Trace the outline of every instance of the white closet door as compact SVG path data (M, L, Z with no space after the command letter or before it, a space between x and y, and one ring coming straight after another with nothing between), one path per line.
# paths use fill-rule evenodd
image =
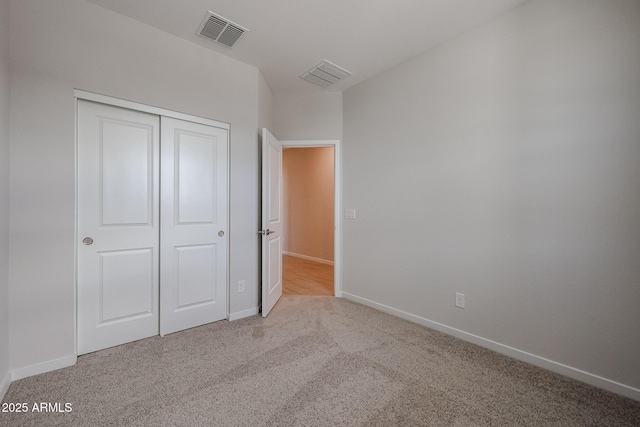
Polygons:
M159 116L79 100L78 106L78 240L78 353L83 354L158 334L159 252Z
M161 310L160 331L162 335L227 318L227 281L228 197L227 170L228 130L175 119L162 117L161 132L162 137L161 218Z

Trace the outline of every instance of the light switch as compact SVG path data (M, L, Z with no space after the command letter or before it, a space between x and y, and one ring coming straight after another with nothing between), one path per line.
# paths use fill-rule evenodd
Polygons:
M345 209L345 219L356 219L356 209Z

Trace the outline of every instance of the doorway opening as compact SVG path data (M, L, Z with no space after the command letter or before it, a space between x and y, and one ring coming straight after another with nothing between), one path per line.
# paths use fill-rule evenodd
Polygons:
M300 146L293 141L283 142L283 262L282 267L283 295L336 296L336 246L335 232L338 225L336 187L336 151L338 147L333 144L312 145L308 143Z

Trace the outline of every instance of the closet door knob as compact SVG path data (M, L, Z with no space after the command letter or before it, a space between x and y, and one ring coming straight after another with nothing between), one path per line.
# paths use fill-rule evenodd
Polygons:
M221 237L223 237L225 233L224 234L224 230L223 232L222 230L218 232L218 236Z
M85 237L82 241L83 244L86 245L91 245L93 243L93 239L90 237Z

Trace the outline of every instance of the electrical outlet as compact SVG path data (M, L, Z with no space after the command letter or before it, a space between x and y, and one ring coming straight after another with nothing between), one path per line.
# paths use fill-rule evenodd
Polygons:
M461 293L455 293L455 306L461 308L465 309L465 295Z
M239 280L238 283L238 292L240 293L245 291L245 280Z

